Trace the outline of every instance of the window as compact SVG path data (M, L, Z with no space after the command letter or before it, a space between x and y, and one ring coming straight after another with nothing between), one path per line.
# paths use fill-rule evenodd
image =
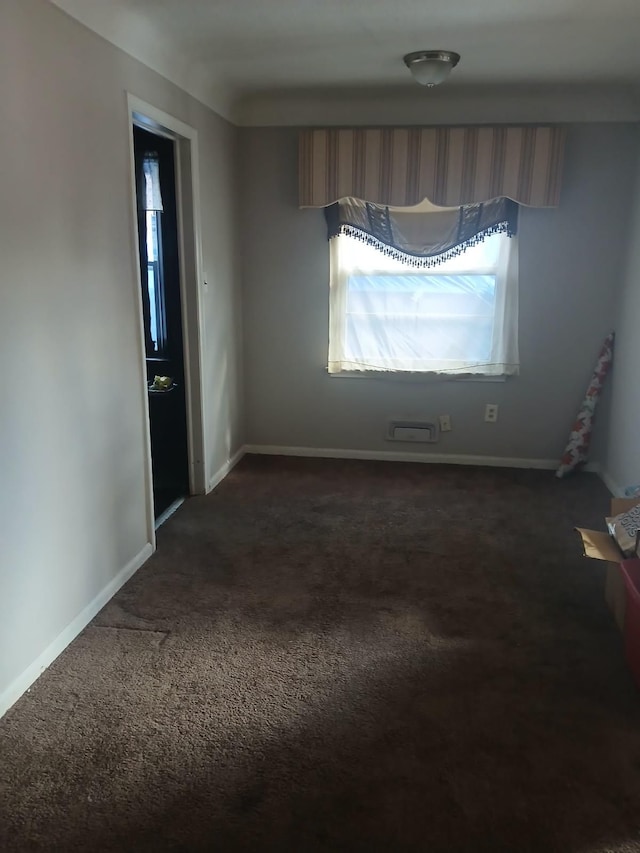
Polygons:
M518 371L517 320L516 239L503 233L492 234L477 244L461 249L460 253L434 266L421 268L393 257L353 236L341 233L330 240L331 263L329 373L360 371L391 371L489 375L506 375Z
M166 327L164 313L164 286L161 259L161 226L160 222L161 212L154 210L146 210L145 215L147 258L147 284L149 300L150 325L149 334L153 354L160 355L164 353L166 342Z
M141 150L141 146L136 152L139 168L137 192L138 196L138 222L143 281L143 310L147 358L165 357L167 350L167 329L165 303L165 287L163 261L163 206L160 175L160 159L157 151ZM146 262L146 277L143 275Z

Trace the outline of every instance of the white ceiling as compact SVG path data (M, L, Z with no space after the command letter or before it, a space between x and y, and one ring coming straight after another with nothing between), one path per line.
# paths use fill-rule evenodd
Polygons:
M107 0L51 0L71 15L229 117L245 102L255 105L261 97L273 100L275 94L285 100L317 92L338 96L343 92L360 92L369 97L376 92L423 98L427 94L413 83L401 57L408 51L441 47L462 53L462 61L439 92L455 98L457 92L503 87L576 87L640 85L640 0L401 0Z

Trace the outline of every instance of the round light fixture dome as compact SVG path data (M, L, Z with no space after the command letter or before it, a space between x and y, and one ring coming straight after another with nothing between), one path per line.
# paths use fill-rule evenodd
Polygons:
M424 50L410 53L404 57L404 61L415 79L419 84L430 87L440 84L447 78L451 70L458 64L460 57L459 53L443 50Z

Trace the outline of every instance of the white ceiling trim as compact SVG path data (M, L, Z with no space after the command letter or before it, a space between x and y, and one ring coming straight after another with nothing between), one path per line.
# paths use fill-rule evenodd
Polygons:
M231 93L212 81L210 71L202 62L195 61L151 25L148 17L144 17L130 8L124 0L53 0L49 0L55 5L89 29L170 81L226 119L230 120L232 105Z

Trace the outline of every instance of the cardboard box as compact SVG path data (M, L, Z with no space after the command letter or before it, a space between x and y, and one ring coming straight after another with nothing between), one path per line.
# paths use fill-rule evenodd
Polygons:
M607 562L605 586L605 599L621 631L624 627L627 597L625 585L621 570L620 564L625 558L615 541L608 532L577 528L582 540L585 556ZM610 515L613 516L625 512L638 505L638 497L629 499L616 498L612 499Z

